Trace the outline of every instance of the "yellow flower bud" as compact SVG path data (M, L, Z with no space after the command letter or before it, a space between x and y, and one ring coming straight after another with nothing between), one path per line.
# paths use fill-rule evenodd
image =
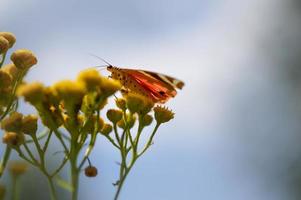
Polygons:
M20 85L18 89L17 90L17 95L19 96L23 96L25 100L26 101L33 105L35 105L42 102L44 100L44 96L45 88L43 84L38 82L34 82L34 83Z
M104 135L109 135L112 131L112 126L109 124L104 124L101 130L101 133Z
M5 196L6 190L6 189L4 185L0 185L0 200L3 200Z
M19 49L21 50L16 50L16 51L12 53L11 57L11 61L14 63L17 68L22 69L27 69L31 67L36 64L37 64L37 59L33 53L32 51L24 49Z
M18 75L21 71L20 69L16 67L13 63L9 63L11 64L4 65L2 68L2 70L6 72L11 76L13 80L17 80L16 79Z
M24 143L25 138L23 133L9 132L5 132L2 139L2 142L12 147L13 148L17 147Z
M122 111L115 109L109 109L107 112L107 118L114 124L115 124L122 119L123 114Z
M83 98L85 93L85 89L84 85L78 82L76 82L68 80L63 80L54 84L53 89L60 99L61 99L67 104L81 104Z
M148 126L152 123L153 119L154 118L150 115L149 114L142 116L142 117L141 121L142 119L141 123L144 125L142 126Z
M101 91L102 95L105 95L103 96L108 97L112 95L116 92L121 89L121 85L119 81L102 77L101 82Z
M92 166L89 166L85 168L85 175L88 177L96 177L98 173L98 171L96 167Z
M22 121L23 115L17 112L13 112L12 114L1 122L1 128L5 130L5 131L12 132L20 132L22 128Z
M10 86L11 86L12 82L12 78L10 74L1 69L0 70L0 88L6 88Z
M22 161L11 161L9 164L8 168L11 175L16 177L21 175L25 173L28 169L28 164Z
M24 118L22 120L22 132L25 134L32 135L36 134L37 128L37 123L38 117L34 115L26 115L28 116L24 116Z
M131 113L137 113L143 115L147 114L151 110L154 105L154 103L150 100L142 95L141 95L137 93L129 93L125 95L127 106Z
M130 130L134 125L136 120L136 116L132 114L127 113L129 114L126 115L127 121L127 125ZM123 119L124 120L120 120L117 124L120 128L125 129L126 127L125 120Z
M157 105L154 109L155 114L155 118L158 124L159 123L165 123L169 121L174 118L174 113L170 110L167 109L169 108L158 106Z
M81 72L80 72L77 78L78 81L83 83L88 91L98 91L100 88L101 80L102 80L101 76L97 70L93 69L87 69L89 70L85 70Z
M2 36L0 36L0 54L2 54L6 52L7 52L7 51L9 48L9 41Z
M10 32L0 32L0 36L4 37L9 43L9 48L10 48L15 44L16 40L16 38L14 34Z
M119 98L115 100L116 106L119 108L124 111L126 110L126 103L125 99L121 98Z

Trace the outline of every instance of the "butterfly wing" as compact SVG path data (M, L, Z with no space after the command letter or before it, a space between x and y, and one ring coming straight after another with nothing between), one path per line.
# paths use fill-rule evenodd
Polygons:
M157 100L163 103L166 102L169 98L174 97L177 93L177 92L174 87L162 80L153 76L146 71L138 70L124 69L125 72L132 78L136 81Z
M141 70L142 71L145 73L146 73L159 80L160 80L165 83L168 84L173 87L178 89L182 89L184 85L184 82L180 80L170 76L164 74L152 72L151 71L147 71Z

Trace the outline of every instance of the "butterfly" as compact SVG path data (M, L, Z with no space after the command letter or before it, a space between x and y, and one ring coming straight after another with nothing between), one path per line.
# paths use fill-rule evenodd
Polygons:
M170 98L175 97L177 93L176 89L182 89L184 85L184 82L178 79L163 74L142 70L130 69L124 68L120 68L110 65L106 67L111 74L111 78L119 81L127 91L131 92L138 93L150 99L155 103L163 103L167 102Z

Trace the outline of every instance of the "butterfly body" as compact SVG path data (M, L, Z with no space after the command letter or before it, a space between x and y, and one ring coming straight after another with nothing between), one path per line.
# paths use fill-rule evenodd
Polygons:
M177 79L161 74L153 72L141 70L127 69L120 68L109 65L106 69L111 72L111 78L116 79L114 80L119 80L126 90L133 92L138 93L145 96L151 100L156 103L165 103L169 98L174 97L177 93L176 88L180 89L184 86L183 82Z

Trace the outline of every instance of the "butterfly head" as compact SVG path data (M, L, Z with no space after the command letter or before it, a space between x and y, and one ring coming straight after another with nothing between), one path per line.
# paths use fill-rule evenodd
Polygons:
M112 65L108 65L107 68L108 71L112 72L114 67Z

